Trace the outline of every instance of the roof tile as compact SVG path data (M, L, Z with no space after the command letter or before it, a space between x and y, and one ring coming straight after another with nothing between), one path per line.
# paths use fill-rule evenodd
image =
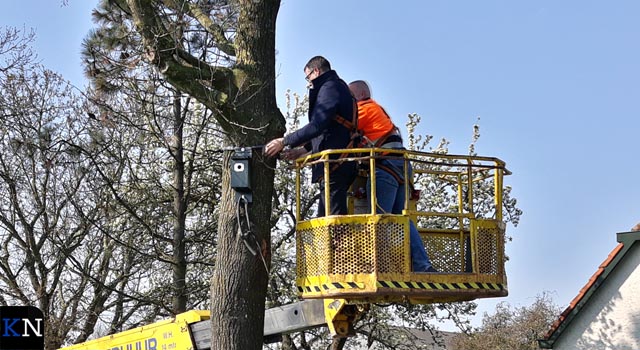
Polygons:
M619 243L611 252L608 256L599 267L589 280L586 285L582 288L578 294L570 303L568 307L564 310L560 316L552 325L550 329L547 333L544 338L549 339L553 333L557 330L564 321L571 311L573 311L583 298L589 290L593 287L595 283L602 274L605 269L622 249L625 245L623 243Z

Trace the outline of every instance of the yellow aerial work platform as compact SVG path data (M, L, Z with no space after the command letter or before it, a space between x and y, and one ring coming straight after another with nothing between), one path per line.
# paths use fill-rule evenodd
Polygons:
M297 175L297 287L301 298L319 298L344 299L346 304L360 304L394 302L425 303L462 301L507 295L507 281L504 267L505 257L504 252L505 226L502 219L503 176L509 174L503 162L496 158L437 154L411 151L367 148L351 150L329 150L298 159L296 163ZM331 165L339 161L356 161L368 168L371 180L370 200L350 197L350 215L335 215L304 220L300 215L300 193L304 175L311 164L323 163L327 179ZM413 181L416 188L438 188L443 196L455 197L454 204L439 210L425 210L427 198L412 200L416 191L407 186L404 214L376 214L375 185L375 162L403 157L405 178L410 174L409 163L413 168ZM431 261L439 273L415 273L411 271L409 240L409 219L416 223ZM366 188L366 177L358 177L352 188L354 193L360 193L362 188ZM329 159L329 154L346 153L346 157L336 160ZM324 195L328 213L329 189L327 185ZM486 207L488 200L491 208Z
M427 303L461 301L507 295L507 282L504 267L505 258L504 251L505 229L502 219L503 176L509 174L501 160L487 157L447 155L410 151L369 148L344 150L329 150L296 160L297 224L297 286L300 296L309 299L265 311L264 341L276 341L279 335L327 325L335 337L353 336L353 324L366 310L369 303ZM209 311L190 311L167 320L63 348L67 350L120 349L184 349L197 350L210 348L211 326L209 322ZM335 153L348 154L341 161L354 161L370 169L355 180L350 198L350 215L303 219L300 212L302 181L312 164L323 163L327 179L331 167L336 161L328 158ZM376 214L375 183L375 162L400 157L404 160L404 179L410 178L409 164L413 169L413 181L417 189L437 190L438 196L455 199L426 204L429 198L415 199L414 191L407 186L403 214ZM438 273L412 273L409 244L409 221L415 222L431 261ZM371 177L370 200L358 196L366 186L368 173ZM328 213L329 189L327 185L324 195Z

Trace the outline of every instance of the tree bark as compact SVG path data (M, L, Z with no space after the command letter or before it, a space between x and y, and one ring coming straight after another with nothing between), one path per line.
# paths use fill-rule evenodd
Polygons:
M210 65L182 50L164 24L158 5L173 6L188 2L179 1L127 0L134 22L142 37L152 63L157 66L169 83L179 90L189 94L216 113L216 118L226 133L229 145L238 146L260 145L284 132L284 117L277 107L275 95L275 27L280 0L241 0L231 3L238 8L237 26L233 40L235 51L235 65L228 68ZM229 171L231 152L226 152L223 163L222 192L219 215L216 265L211 281L212 340L210 349L239 350L258 350L262 348L264 309L268 277L265 267L270 265L270 218L275 160L262 158L261 148L255 148L250 163L253 201L248 214L260 253L256 256L251 255L244 246L238 232L235 195L230 186L230 175ZM219 47L225 51L227 42Z
M339 337L335 337L332 339L332 343L330 349L331 350L341 350L343 349L346 342L347 338L343 337L337 338Z
M252 256L247 250L239 237L235 214L236 210L235 194L230 188L230 154L226 154L223 166L223 192L218 230L219 234L216 267L211 283L212 316L212 349L257 350L262 349L265 301L268 277L263 261L269 266L271 253L270 230L270 219L275 161L264 159L261 154L261 149L254 149L251 165L251 181L253 185L253 202L249 211L249 217L261 251L257 256ZM230 136L234 145L250 145L263 144L267 140L283 132L284 120L276 105L275 96L275 23L280 1L240 1L240 15L236 40L237 66L243 69L252 84L239 86L239 101L246 101L236 106L237 120L245 121L243 126Z
M171 143L171 151L174 163L173 174L173 180L174 184L173 189L173 211L175 219L174 224L172 242L173 259L172 263L173 277L173 290L172 313L177 314L186 311L187 297L186 292L187 288L186 284L187 264L185 252L186 211L188 206L184 183L185 171L183 141L183 124L184 120L182 115L181 92L174 92L173 111L174 125Z

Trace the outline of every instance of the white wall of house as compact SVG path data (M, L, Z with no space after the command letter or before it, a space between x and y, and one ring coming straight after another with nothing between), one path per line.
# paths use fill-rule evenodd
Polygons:
M584 308L580 311L556 341L553 350L631 350L640 349L640 243L635 243L605 281L591 297Z

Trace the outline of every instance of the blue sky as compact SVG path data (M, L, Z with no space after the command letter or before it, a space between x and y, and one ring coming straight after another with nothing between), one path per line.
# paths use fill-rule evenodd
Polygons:
M481 137L476 147L478 154L502 158L514 174L506 179L524 212L519 227L507 227L513 240L507 247L510 297L479 301L481 311L491 311L495 302L504 301L521 306L530 304L537 293L551 290L558 305L566 306L617 244L615 233L627 231L640 220L640 163L637 158L640 123L640 2L579 0L557 1L467 1L421 0L396 2L329 0L321 1L283 0L277 23L277 89L280 97L287 88L303 94L305 83L302 68L310 57L323 54L345 80L366 79L372 86L374 96L401 125L409 112L422 116L422 132L451 140L450 153L465 154L472 135L472 126L479 116ZM92 24L89 15L95 1L70 0L68 7L60 7L60 1L27 0L2 3L0 23L37 30L36 49L44 64L80 86L84 85L79 55L81 42Z

